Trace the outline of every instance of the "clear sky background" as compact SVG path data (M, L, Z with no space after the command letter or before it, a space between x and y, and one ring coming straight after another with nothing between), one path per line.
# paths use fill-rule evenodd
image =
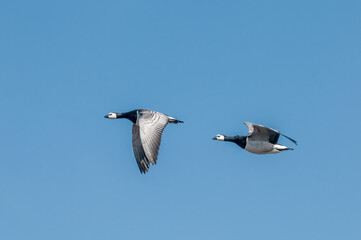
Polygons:
M361 1L308 0L296 1L130 1L7 1L0 4L0 101L1 107L0 132L0 238L8 240L121 239L245 239L250 240L361 239L361 159L360 155L361 51ZM123 119L111 120L102 117L109 112L125 112L138 108L152 109L183 120L184 124L168 125L164 132L157 165L146 175L140 174L133 153L131 139L131 122ZM272 127L297 140L298 146L281 137L279 142L296 150L274 155L252 155L234 144L211 140L218 132L227 135L246 135L248 130L243 121L248 121Z

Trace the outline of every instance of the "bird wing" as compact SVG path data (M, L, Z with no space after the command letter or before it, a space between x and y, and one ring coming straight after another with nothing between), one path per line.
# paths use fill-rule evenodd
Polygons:
M148 171L149 167L149 163L156 164L159 148L161 141L162 132L168 123L168 116L154 111L145 110L141 110L136 114L138 114L137 121L133 126L133 148L135 156L137 160L138 165L141 171Z
M276 144L279 138L280 134L280 132L276 130L260 125L255 124L248 122L244 122L244 124L246 124L249 129L248 136L250 138L253 140L268 141L273 144Z
M140 133L140 129L138 125L137 124L133 124L132 134L132 138L133 148L134 153L140 172L143 173L148 172L149 168L149 161L146 155L141 142Z

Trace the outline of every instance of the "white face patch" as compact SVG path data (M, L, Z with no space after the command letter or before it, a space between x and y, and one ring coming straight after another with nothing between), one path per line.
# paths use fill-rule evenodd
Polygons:
M224 135L218 134L217 134L215 138L216 138L216 140L220 141L224 141Z
M116 113L109 113L108 116L109 119L116 119L117 117L116 118Z

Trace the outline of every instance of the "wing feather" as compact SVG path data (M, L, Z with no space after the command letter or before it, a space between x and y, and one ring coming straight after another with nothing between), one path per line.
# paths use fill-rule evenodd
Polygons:
M141 173L145 173L148 172L149 168L149 161L146 155L143 147L141 142L140 133L140 129L138 125L136 124L133 125L132 133L132 137L133 149L134 153L139 169Z
M148 161L148 168L149 166L149 162L156 165L161 139L162 133L167 124L168 124L169 118L167 115L158 112L147 110L140 110L138 114L138 118L136 124L139 128L139 137L142 148L145 156Z
M276 130L260 125L255 124L248 122L244 122L244 124L246 124L249 129L248 136L250 138L253 140L265 141L269 141L270 143L275 144L277 143L279 138L280 132Z

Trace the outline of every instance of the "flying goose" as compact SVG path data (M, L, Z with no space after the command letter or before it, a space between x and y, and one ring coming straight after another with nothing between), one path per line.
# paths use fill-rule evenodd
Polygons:
M153 166L155 163L156 165L158 153L161 140L161 136L164 129L168 123L178 124L176 123L183 123L183 121L177 120L174 118L159 112L148 110L141 109L137 109L129 112L123 113L114 113L112 112L103 117L111 119L126 118L133 122L132 137L133 149L134 153L139 169L141 173L147 173L151 162Z
M248 136L240 136L228 137L222 134L218 134L212 139L220 141L228 141L233 142L247 151L256 154L272 154L281 152L287 150L295 150L279 144L277 144L279 136L281 135L285 137L297 145L296 141L282 134L278 131L264 126L255 124L248 122L244 122L249 129Z

